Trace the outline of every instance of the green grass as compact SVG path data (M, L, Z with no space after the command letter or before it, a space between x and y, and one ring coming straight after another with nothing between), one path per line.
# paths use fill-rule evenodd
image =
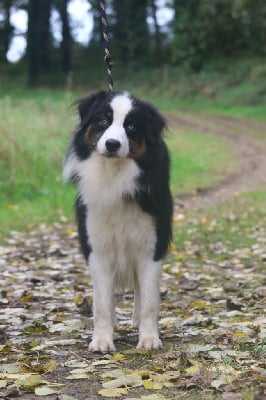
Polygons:
M3 235L13 229L17 230L28 229L37 223L57 221L64 218L73 219L73 209L74 189L69 185L63 184L61 180L61 171L69 135L77 119L75 110L68 107L78 95L77 93L40 89L33 91L20 91L3 96L0 101L0 132L2 140L0 152L0 217L1 231ZM228 146L219 138L205 136L195 132L186 132L179 130L166 135L171 154L172 164L171 184L174 194L192 191L199 187L206 187L221 178L221 172L229 164Z
M178 195L184 193L195 192L198 188L203 189L224 178L225 174L232 170L234 164L231 153L229 144L221 138L189 131L184 131L181 129L168 136L167 141L171 156L171 187L173 195Z
M174 241L178 249L182 249L185 243L192 243L193 246L199 243L205 248L206 252L211 259L214 257L222 261L233 257L231 251L240 248L249 248L263 238L265 234L264 229L266 221L266 187L262 186L256 190L236 196L222 205L204 210L191 212L184 220L178 220L175 225L174 234ZM212 249L212 244L218 244L217 248ZM244 258L241 262L245 263ZM219 247L222 242L223 246Z
M73 125L74 114L67 109L72 100L68 94L49 91L28 92L24 96L4 96L0 102L0 131L2 140L0 154L0 183L1 187L0 196L1 209L0 214L0 221L3 234L11 229L24 229L36 223L58 220L61 215L66 214L70 216L72 192L71 188L61 185L61 170L69 133Z

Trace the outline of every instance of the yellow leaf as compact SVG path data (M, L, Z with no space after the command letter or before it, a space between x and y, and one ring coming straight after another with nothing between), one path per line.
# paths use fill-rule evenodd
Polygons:
M128 392L129 391L125 388L112 388L108 389L102 389L97 393L104 397L121 397L122 395L126 395Z
M200 221L202 225L207 226L209 226L211 222L210 217L208 216L204 216L206 217L202 217L201 221Z
M125 359L125 356L123 354L119 353L115 353L111 356L110 361L115 362L120 361Z
M147 380L143 382L143 385L145 389L150 390L158 390L162 389L164 385L163 384L163 383L152 381L154 380Z
M173 242L171 242L169 246L169 250L171 251L175 251L176 249L176 244Z
M40 396L46 396L56 394L60 393L59 392L53 389L48 386L41 386L43 387L36 388L35 391L35 395Z
M185 369L185 372L190 375L192 375L199 374L200 372L200 365L198 363L194 363L193 361L193 365Z
M20 302L23 303L27 303L31 301L32 301L33 297L33 294L31 293L28 294L20 298Z
M109 389L110 388L118 388L126 386L134 387L138 387L143 385L143 381L141 377L138 373L131 373L133 374L129 374L122 376L121 376L113 380L106 382L103 383L103 388Z
M70 236L71 235L76 232L71 228L70 227L66 229L66 234Z
M37 374L33 374L35 375L30 375L26 377L25 378L18 381L17 382L18 385L23 387L26 388L31 388L40 385L42 382L41 376Z
M178 223L184 220L185 218L185 214L179 213L180 214L175 214L173 218L174 223Z
M44 373L48 373L53 372L56 368L57 364L55 360L51 359L51 360L44 364Z
M13 204L8 204L7 207L8 209L16 211L18 208L18 206Z
M180 375L180 372L178 371L166 371L165 373L161 374L159 374L153 377L154 380L161 382L166 383L166 381L174 381L178 379Z

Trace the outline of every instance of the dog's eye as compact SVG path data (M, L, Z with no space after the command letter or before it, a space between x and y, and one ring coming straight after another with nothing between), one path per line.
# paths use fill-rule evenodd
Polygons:
M109 124L109 122L107 118L103 118L99 120L98 125L101 127L107 127Z
M133 123L129 123L127 126L127 130L130 132L135 132L136 130L136 128L134 124Z

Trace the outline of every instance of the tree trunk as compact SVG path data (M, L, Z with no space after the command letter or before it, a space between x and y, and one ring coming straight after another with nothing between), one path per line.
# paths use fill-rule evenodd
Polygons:
M151 10L154 26L155 33L154 31L155 46L156 64L158 65L162 64L162 49L161 34L156 13L157 13L157 6L155 0L151 0Z
M2 26L0 30L0 61L3 62L7 62L7 54L12 39L13 29L12 25L10 23L10 12L12 4L12 0L3 0L2 3L4 17L2 22Z
M59 8L59 12L61 17L62 25L62 41L60 46L61 52L61 60L62 70L65 72L69 72L71 69L71 35L69 22L69 18L67 10L67 8L69 0L61 0Z
M49 24L51 8L51 0L29 0L28 9L28 21L27 44L28 77L28 85L33 86L37 83L41 71L47 72L50 67L50 24Z

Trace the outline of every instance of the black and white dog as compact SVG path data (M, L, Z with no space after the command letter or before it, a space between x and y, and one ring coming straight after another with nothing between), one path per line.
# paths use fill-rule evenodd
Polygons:
M94 285L94 328L93 337L89 347L91 351L107 352L115 350L113 339L113 328L116 322L114 304L115 287L133 287L135 295L133 317L133 325L139 328L139 340L137 348L156 349L162 346L158 331L158 319L160 300L159 289L162 261L167 251L171 236L172 202L169 186L169 159L167 149L161 135L166 123L163 118L153 106L126 93L116 94L105 92L99 92L77 101L80 121L71 138L64 168L64 177L77 182L78 192L76 204L79 238L82 251L89 265Z

